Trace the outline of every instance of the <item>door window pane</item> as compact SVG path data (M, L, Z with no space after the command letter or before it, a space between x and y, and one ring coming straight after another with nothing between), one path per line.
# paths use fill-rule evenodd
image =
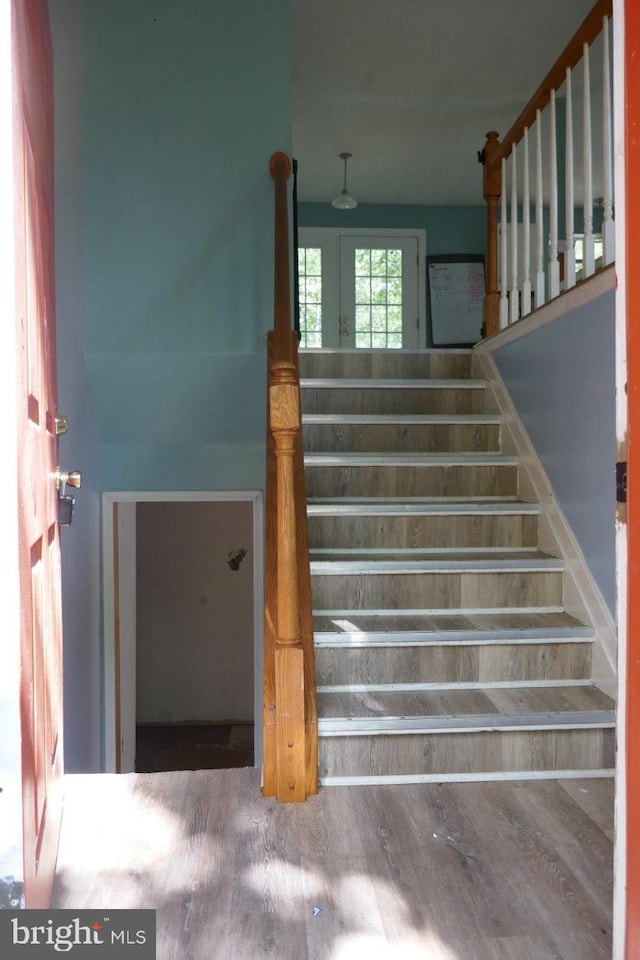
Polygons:
M355 253L355 285L356 347L365 348L402 348L402 249L374 249L356 248Z
M298 254L299 297L301 347L322 347L322 248L299 247Z

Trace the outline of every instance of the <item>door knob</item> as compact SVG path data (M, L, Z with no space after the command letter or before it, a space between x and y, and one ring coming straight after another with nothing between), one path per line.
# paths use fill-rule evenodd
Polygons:
M58 466L55 476L58 489L65 486L69 486L78 489L82 486L82 472L76 470L67 472L61 470Z

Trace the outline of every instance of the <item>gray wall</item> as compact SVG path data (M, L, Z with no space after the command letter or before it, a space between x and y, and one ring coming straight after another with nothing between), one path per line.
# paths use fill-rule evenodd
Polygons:
M253 720L254 636L252 502L138 503L136 515L137 615L136 713L138 722ZM248 552L235 571L228 566L229 554L243 548Z
M55 175L55 207L58 397L59 409L69 417L69 432L59 440L59 457L62 468L82 470L83 488L78 492L73 524L61 530L64 642L64 722L65 768L69 773L101 770L100 565L100 497L98 471L98 439L94 406L85 361L84 313L82 303L83 275L82 194L79 188L82 178L82 132L80 120L83 77L82 20L82 0L57 0L50 4L54 47Z
M550 480L555 496L580 545L590 570L612 613L615 609L615 334L615 293L610 292L520 339L509 344L494 354L500 373Z

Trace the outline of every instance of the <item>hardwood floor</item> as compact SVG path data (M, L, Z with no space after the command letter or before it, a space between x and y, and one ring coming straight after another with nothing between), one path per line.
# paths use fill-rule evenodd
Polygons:
M303 805L281 805L260 795L258 769L244 769L123 775L79 775L66 777L66 801L54 899L55 908L156 907L159 960L405 960L610 960L611 951L613 782L607 779L535 782L386 785L362 787L326 787Z

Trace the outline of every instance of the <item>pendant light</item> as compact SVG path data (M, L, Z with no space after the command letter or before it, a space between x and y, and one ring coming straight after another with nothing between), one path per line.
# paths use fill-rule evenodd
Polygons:
M335 198L332 202L332 206L337 209L346 210L353 209L358 205L356 199L349 194L347 187L347 161L353 155L347 152L343 152L338 155L344 161L344 184L343 189Z

